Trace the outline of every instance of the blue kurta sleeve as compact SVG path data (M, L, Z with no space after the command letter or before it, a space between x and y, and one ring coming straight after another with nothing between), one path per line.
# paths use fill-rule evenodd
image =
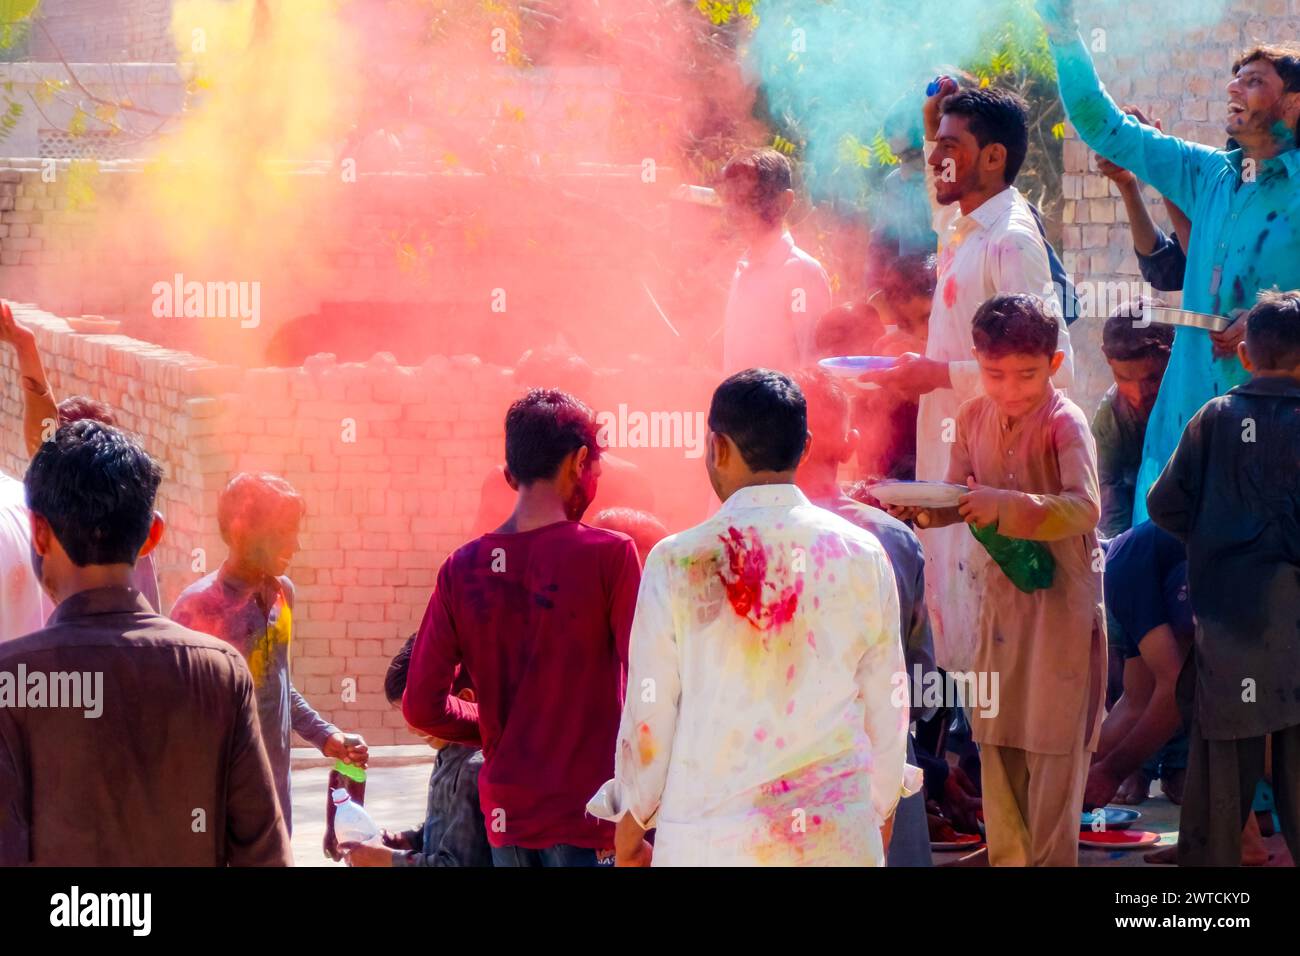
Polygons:
M1124 113L1105 90L1082 39L1076 34L1071 40L1052 43L1051 48L1057 69L1060 95L1068 117L1082 139L1090 149L1133 173L1182 209L1193 210L1203 167L1208 163L1221 164L1220 151L1207 146L1169 136Z

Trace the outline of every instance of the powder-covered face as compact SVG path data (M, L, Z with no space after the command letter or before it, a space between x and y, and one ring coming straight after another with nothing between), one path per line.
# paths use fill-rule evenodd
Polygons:
M779 201L772 197L765 201L756 178L740 175L723 182L717 191L722 201L722 214L724 226L729 230L746 239L765 234L780 220Z
M1124 360L1108 359L1118 391L1128 404L1143 414L1148 414L1154 405L1168 360L1167 357L1150 357L1140 359Z
M279 576L285 573L300 547L299 536L301 513L297 502L286 502L284 506L276 509L262 521L238 520L233 524L231 547L242 563L256 568L269 576Z
M984 151L969 128L969 119L964 116L945 114L940 121L936 145L928 161L935 184L937 202L947 205L958 201L965 195L978 189L981 183L981 157ZM991 144L986 148L991 150L995 144Z
M1294 117L1290 126L1282 123L1289 108L1293 109L1298 94L1285 94L1283 80L1271 63L1261 59L1244 65L1227 85L1228 98L1225 130L1229 136L1244 141L1263 136L1290 138L1284 149L1295 143Z
M901 330L923 340L927 336L929 318L933 304L933 299L932 295L911 296L901 301L895 310L895 314L898 326Z
M991 398L1002 414L1014 418L1033 409L1049 393L1051 377L1063 358L1063 353L1058 350L1052 358L1044 355L1014 353L999 357L977 352L976 358L980 367L982 383L986 394Z

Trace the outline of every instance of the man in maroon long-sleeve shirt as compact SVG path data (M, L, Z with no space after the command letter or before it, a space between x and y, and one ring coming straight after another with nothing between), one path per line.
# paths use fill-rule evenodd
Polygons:
M413 650L402 710L409 724L436 737L484 747L484 765L479 778L480 800L496 866L594 865L612 860L613 826L585 814L586 798L610 776L626 678L627 645L640 577L637 553L629 536L584 525L579 520L594 497L600 470L595 418L585 405L562 391L536 389L512 405L505 421L507 479L517 493L516 509L503 526L459 548L444 562ZM459 666L467 668L478 695L477 702L464 701L450 692Z

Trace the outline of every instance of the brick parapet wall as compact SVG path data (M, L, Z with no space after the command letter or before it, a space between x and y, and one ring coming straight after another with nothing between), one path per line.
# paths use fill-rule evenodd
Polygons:
M439 564L468 535L484 477L499 460L502 412L517 392L512 372L468 357L436 357L417 368L401 367L383 354L362 365L315 357L303 368L241 370L119 335L76 335L63 319L19 305L18 321L34 329L56 395L88 394L115 407L121 425L139 434L167 471L157 503L169 526L156 556L165 611L183 588L219 564L225 553L215 520L217 493L236 471L271 471L287 478L308 503L301 550L289 572L298 590L293 669L295 684L324 715L380 745L406 740L403 721L382 697L382 678L389 660L422 618ZM5 372L0 411L15 426L0 430L0 461L7 472L21 477L27 463L20 432L21 398L11 349L0 351ZM344 679L355 678L356 700L343 701Z

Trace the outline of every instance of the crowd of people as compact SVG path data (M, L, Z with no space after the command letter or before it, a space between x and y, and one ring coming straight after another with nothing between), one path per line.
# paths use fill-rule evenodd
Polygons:
M1300 856L1300 220L1300 46L1260 45L1231 65L1226 150L1179 140L1106 94L1064 0L1039 0L1068 116L1126 202L1139 263L1155 291L1182 291L1184 307L1232 320L1222 333L1152 323L1153 296L1126 301L1104 318L1101 351L1114 379L1091 420L1068 395L1077 361L1071 288L1034 207L1014 186L1029 146L1026 106L1014 93L938 78L918 113L921 141L890 186L868 290L835 304L826 270L796 244L784 220L795 199L792 162L775 149L744 150L723 168L718 187L728 222L748 240L731 286L703 465L716 502L695 526L669 528L653 514L648 480L602 446L582 363L521 362L523 393L504 414L504 464L487 475L472 538L443 561L422 624L390 663L383 690L411 730L437 750L423 822L340 848L351 866L931 865L931 844L975 833L988 848L963 862L1001 866L1077 865L1081 812L1148 798L1154 780L1182 810L1178 843L1152 859L1192 866L1267 862L1256 802L1272 807L1293 860ZM23 481L0 480L0 865L288 865L292 734L345 764L367 765L367 742L325 720L293 686L290 663L295 597L290 570L306 506L281 476L239 473L219 495L218 522L229 551L220 568L183 590L164 617L150 555L165 530L154 504L162 469L106 406L82 396L56 404L31 335L1 306L0 337L17 352L30 463ZM888 479L962 486L953 505L882 505L873 489ZM841 355L893 356L892 366L842 380L818 365ZM31 674L81 690L77 708L35 702ZM1172 236L1156 226L1140 194L1145 182L1167 199Z

